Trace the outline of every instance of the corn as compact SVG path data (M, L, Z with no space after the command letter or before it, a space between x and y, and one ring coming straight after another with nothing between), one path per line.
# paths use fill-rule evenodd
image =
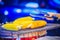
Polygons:
M47 23L46 21L41 20L37 20L33 22L31 28L37 28L45 26Z
M19 29L16 27L17 26L11 23L7 23L7 24L2 25L3 28L7 30L11 30L16 31Z
M22 22L27 21L32 21L34 19L32 18L28 16L28 17L19 18L12 22L15 23L13 24L20 25Z
M33 21L26 21L22 23L22 29L25 29L30 28L31 25Z

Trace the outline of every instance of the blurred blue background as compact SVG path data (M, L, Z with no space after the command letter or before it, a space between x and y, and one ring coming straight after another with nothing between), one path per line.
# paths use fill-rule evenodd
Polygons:
M48 12L52 12L53 14L59 14L60 13L60 0L0 0L0 23L6 23L6 22L11 22L14 21L16 19L22 17L30 16L36 19L35 20L44 20L47 21L48 23L60 23L60 18L58 19L58 17L54 16L49 17L50 16L50 14L48 14ZM53 30L48 31L48 35L50 35L50 36L58 35L59 36L60 35L60 31L59 31L60 28L59 29L53 29ZM53 18L53 19L49 20L47 18ZM46 17L46 14L48 17ZM58 19L58 20L57 19Z

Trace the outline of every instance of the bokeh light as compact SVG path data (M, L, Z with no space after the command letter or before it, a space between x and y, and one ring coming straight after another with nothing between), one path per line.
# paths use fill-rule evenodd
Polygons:
M4 12L4 15L8 15L8 11L6 9Z
M22 11L21 9L14 9L14 12L19 13L23 12Z
M31 2L29 3L28 3L25 5L26 7L37 8L39 7L38 3Z

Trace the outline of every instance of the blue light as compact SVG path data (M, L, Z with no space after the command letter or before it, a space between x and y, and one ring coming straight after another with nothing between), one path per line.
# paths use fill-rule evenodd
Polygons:
M26 13L30 13L34 10L32 9L24 9L23 12Z
M26 7L37 8L39 7L38 3L31 2L29 3L28 3L25 5Z
M47 12L45 13L50 12L58 13L57 12L56 10L48 9L40 9L40 12Z
M55 3L60 4L60 0L53 0Z
M60 8L60 0L49 0L49 4L52 6L57 7L55 8Z
M16 11L17 13L21 13L21 9L17 9Z
M14 9L15 12L20 13L23 11L20 9Z
M32 9L31 14L39 14L39 11L33 10Z
M8 11L6 11L8 10L4 11L4 15L8 15Z

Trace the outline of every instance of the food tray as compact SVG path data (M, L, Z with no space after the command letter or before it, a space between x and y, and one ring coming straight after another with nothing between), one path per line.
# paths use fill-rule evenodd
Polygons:
M47 24L45 27L33 29L27 29L23 30L13 31L6 30L1 27L0 28L0 37L3 38L12 38L14 40L14 38L17 38L17 40L20 40L21 37L19 36L22 34L34 32L39 32L43 30L50 30L55 28L59 28L60 26L60 24ZM7 34L8 34L8 35L7 36Z
M60 24L52 24L54 23L50 24L50 23L45 26L45 27L33 29L28 29L15 31L10 31L11 32L15 33L13 32L17 33L18 31L20 35L21 34L31 32L35 32L43 30L50 30L55 28L59 28L60 26ZM0 28L0 32L3 31L8 31L10 30L7 30Z

